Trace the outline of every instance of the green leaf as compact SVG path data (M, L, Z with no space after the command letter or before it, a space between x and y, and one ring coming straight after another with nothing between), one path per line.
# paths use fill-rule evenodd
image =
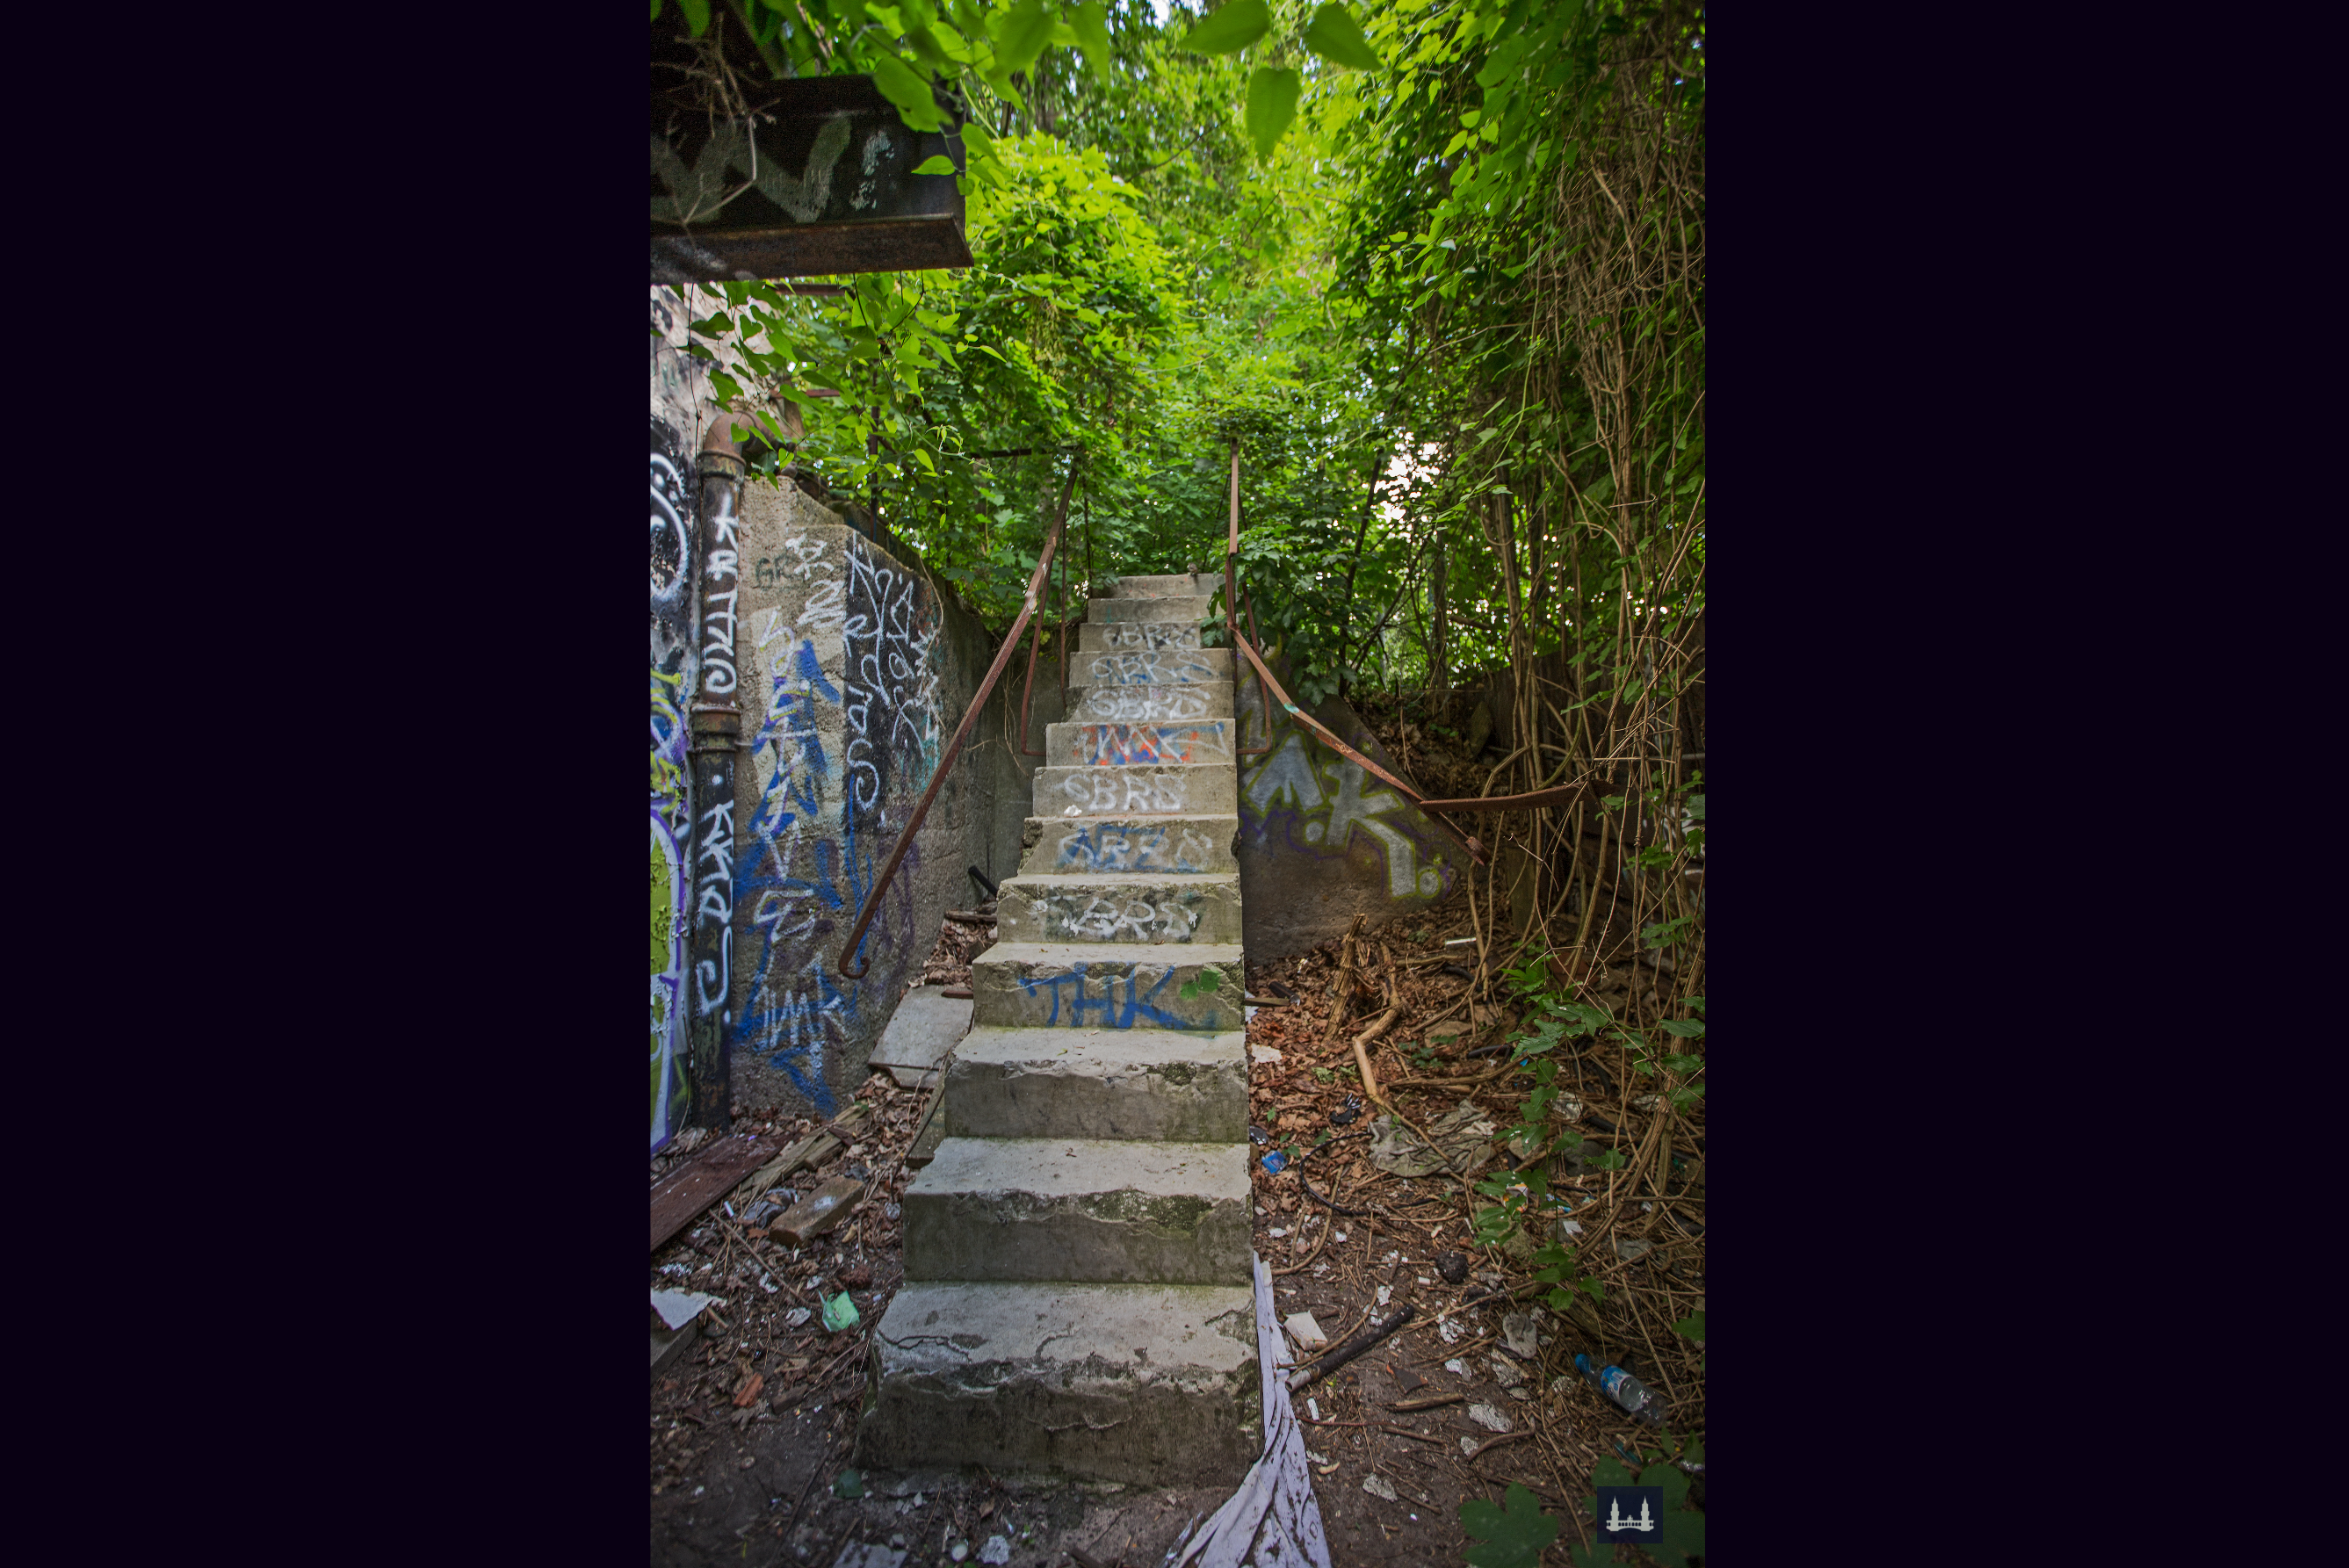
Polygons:
M1382 64L1358 23L1340 4L1325 4L1317 11L1302 35L1304 44L1318 57L1343 67L1365 70L1379 70Z
M1047 14L1045 0L1020 0L1004 19L996 40L999 67L1007 73L1030 69L1048 44L1053 18Z
M1705 1023L1698 1020L1672 1020L1665 1022L1660 1026L1669 1034L1681 1037L1702 1037L1705 1033Z
M688 20L690 36L697 37L702 36L708 28L709 18L709 0L679 0L679 4Z
M934 154L911 170L912 174L928 176L951 175L958 172L951 159L942 154Z
M1246 124L1259 157L1268 159L1292 121L1301 89L1301 76L1293 68L1259 67L1252 73L1247 92Z
M661 13L662 5L662 0L651 0L650 19L657 21Z
M1672 1325L1675 1331L1692 1340L1702 1341L1707 1339L1705 1312L1700 1309Z
M1106 26L1106 13L1103 0L1087 0L1071 13L1071 23L1081 47L1098 77L1105 80L1113 57Z
M1271 24L1267 0L1233 0L1204 19L1183 39L1183 46L1197 52L1212 54L1236 53L1255 42L1269 30Z
M932 131L942 129L944 123L929 86L897 55L883 52L873 58L873 75L877 88L896 107L905 124L916 130Z
M1471 1547L1464 1555L1472 1568L1537 1568L1543 1550L1560 1533L1561 1522L1543 1513L1534 1494L1520 1483L1510 1483L1500 1507L1478 1497L1460 1503L1457 1512L1464 1533L1485 1543Z

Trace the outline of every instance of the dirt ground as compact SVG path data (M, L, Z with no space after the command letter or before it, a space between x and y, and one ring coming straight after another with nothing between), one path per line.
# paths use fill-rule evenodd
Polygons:
M1308 1311L1333 1343L1410 1304L1411 1325L1297 1397L1335 1563L1461 1562L1460 1502L1523 1483L1565 1527L1544 1562L1590 1538L1586 1499L1598 1460L1661 1459L1662 1441L1574 1375L1576 1351L1622 1366L1666 1398L1677 1440L1703 1435L1702 1352L1670 1326L1703 1305L1702 1145L1675 1160L1666 1204L1647 1189L1609 1193L1609 1176L1561 1164L1559 1182L1591 1195L1580 1223L1609 1244L1582 1265L1602 1276L1604 1302L1554 1312L1524 1253L1475 1246L1471 1208L1487 1202L1444 1171L1407 1179L1375 1166L1351 1043L1364 1018L1330 1028L1338 954L1332 947L1249 968L1249 992L1294 1002L1255 1010L1248 1040L1280 1056L1251 1066L1256 1249L1273 1270L1278 1315ZM897 1199L927 1096L877 1074L861 1095L872 1117L820 1170L799 1171L771 1195L783 1202L843 1172L874 1183L862 1208L833 1234L799 1246L765 1235L752 1213L715 1208L653 1259L653 1287L704 1291L725 1299L696 1344L653 1383L649 1425L651 1559L656 1565L858 1563L858 1544L905 1551L904 1568L970 1562L1139 1568L1157 1563L1227 1495L1220 1490L1154 1491L977 1472L858 1476L846 1469L874 1326L902 1277ZM1500 1130L1514 1123L1531 1080L1474 1053L1504 1038L1517 1015L1497 994L1470 995L1466 967L1449 970L1468 915L1452 908L1369 934L1368 980L1399 1001L1399 1017L1372 1046L1375 1073L1400 1105L1423 1128L1467 1099ZM1582 1132L1630 1150L1642 1125L1622 1062L1590 1047L1572 1066ZM985 935L949 922L925 979L963 981ZM845 1291L858 1308L856 1326L832 1334L819 1321L823 1295ZM751 1111L734 1130L802 1137L818 1124ZM1596 985L1638 984L1630 966L1593 977ZM676 1146L653 1167L654 1181L694 1149ZM1275 1148L1291 1161L1275 1175L1261 1161Z

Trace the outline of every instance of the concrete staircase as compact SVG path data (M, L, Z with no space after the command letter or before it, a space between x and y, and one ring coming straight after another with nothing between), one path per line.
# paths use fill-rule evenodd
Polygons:
M1154 1484L1237 1483L1262 1449L1260 1393L1249 1255L1247 1106L1231 653L1199 646L1212 580L1189 576L1123 578L1110 598L1092 601L1071 674L1071 722L1049 725L1019 874L1000 884L999 942L974 963L974 1020L947 1072L948 1135L904 1193L905 1284L875 1330L875 1387L859 1430L858 1461L885 1469L966 1464Z

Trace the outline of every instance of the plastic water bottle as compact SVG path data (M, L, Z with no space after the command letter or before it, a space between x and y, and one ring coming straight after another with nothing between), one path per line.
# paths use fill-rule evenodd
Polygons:
M1595 1367L1588 1355L1576 1354L1573 1364L1583 1377L1627 1411L1651 1427L1661 1427L1664 1417L1663 1401L1655 1393L1616 1365Z

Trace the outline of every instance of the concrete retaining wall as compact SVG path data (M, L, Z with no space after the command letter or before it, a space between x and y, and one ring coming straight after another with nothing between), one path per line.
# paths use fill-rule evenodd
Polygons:
M1441 903L1457 886L1467 851L1449 830L1298 725L1275 704L1269 755L1242 760L1238 806L1241 830L1238 854L1247 954L1253 961L1300 952L1342 934L1356 912L1369 913L1374 921ZM1365 755L1401 773L1350 705L1333 696L1310 711L1316 718ZM1257 684L1252 667L1236 694L1248 749L1265 744ZM1268 659L1284 687L1295 692L1287 665L1276 657Z
M890 887L863 944L867 973L854 981L837 973L843 944L985 674L993 649L981 624L921 566L890 552L794 488L754 482L743 493L738 660L742 670L746 766L738 776L732 1078L738 1106L806 1105L828 1116L864 1078L871 1048L935 944L945 910L969 907L979 896L967 874L973 864L997 882L1015 872L1033 759L1018 758L1018 665L1006 674ZM1030 734L1040 747L1045 725L1059 716L1055 681L1030 714Z

